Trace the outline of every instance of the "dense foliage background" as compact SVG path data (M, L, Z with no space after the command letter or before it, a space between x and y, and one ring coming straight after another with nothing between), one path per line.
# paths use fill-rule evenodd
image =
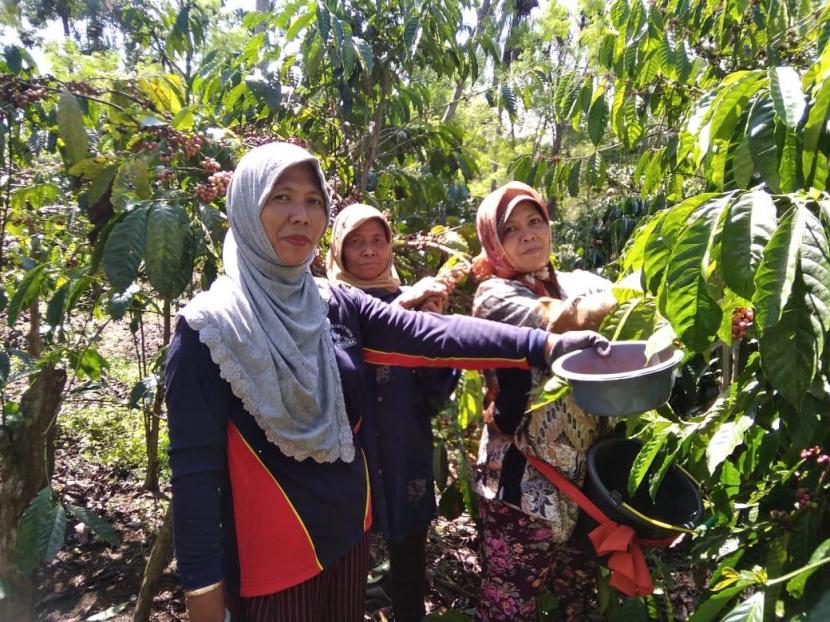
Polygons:
M474 227L476 203L490 190L511 178L528 182L544 193L554 215L554 259L561 268L594 268L615 279L638 271L642 288L616 289L620 306L602 328L615 339L650 338L655 349L677 340L687 352L671 404L628 422L628 432L646 443L628 483L656 489L669 464L682 464L701 483L708 519L683 550L697 578L692 620L830 620L830 450L830 386L827 339L830 310L830 44L830 8L817 0L580 0L575 3L488 0L258 1L255 6L231 9L211 0L29 1L2 4L4 51L0 72L0 303L5 321L0 362L0 610L10 621L32 617L33 573L62 549L68 525L116 548L123 544L88 490L53 484L56 447L75 451L160 495L160 515L166 508L163 357L175 310L221 270L225 190L237 158L246 148L276 139L297 141L319 155L340 206L359 200L375 204L391 214L400 269L408 279L441 271L459 285L454 309L469 311L468 258L478 250ZM443 515L475 514L467 461L480 423L480 379L469 372L437 425L436 469ZM680 619L670 597L677 570L654 554L658 590L653 597L625 599L600 589L605 619ZM158 533L133 616L148 619L156 584L170 557L169 512ZM545 399L562 390L553 382Z

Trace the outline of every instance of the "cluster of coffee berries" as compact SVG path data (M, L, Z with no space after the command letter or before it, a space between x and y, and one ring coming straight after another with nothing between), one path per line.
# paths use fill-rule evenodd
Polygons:
M197 155L201 150L206 140L203 132L191 134L186 134L168 126L164 125L159 126L146 129L154 134L159 141L163 140L167 142L168 150L159 154L159 160L163 163L169 163L173 158L177 151L184 151L186 158L191 158ZM141 141L140 142L145 143L148 141Z
M754 314L753 310L748 308L738 307L733 311L732 328L732 335L734 340L740 340L744 338L749 327L753 324L754 318Z
M472 265L465 261L461 261L449 267L445 263L441 268L436 276L436 280L446 286L450 294L467 278Z
M258 127L254 125L239 125L232 128L236 135L239 136L244 144L249 147L255 147L272 142L276 142L281 140L276 134L267 130Z
M159 173L157 177L158 181L164 183L172 181L176 176L175 172L171 169L165 169L160 173Z
M69 81L65 83L70 91L81 95L92 96L99 96L106 92L102 89L94 87L85 82L73 81Z
M169 142L172 148L177 149L181 148L185 153L185 155L189 158L193 157L199 153L205 141L203 133L188 135L178 133L173 135L169 138Z
M817 503L813 500L813 496L807 488L799 488L794 495L799 509L805 509L809 508L813 509L817 507Z
M231 171L220 171L215 173L208 178L208 182L215 187L218 195L224 196L233 174Z
M195 192L196 196L204 203L209 203L220 196L224 196L233 174L231 171L219 171L210 176L207 181L197 185Z
M820 446L816 445L817 446L801 450L800 455L801 459L807 461L814 459L816 463L820 465L825 464L830 464L830 455L822 453L822 450Z
M293 136L285 139L285 142L295 145L299 146L307 150L309 146L308 142L303 139Z
M200 201L207 204L212 202L218 195L216 188L211 183L199 183L195 189L195 194Z
M133 144L130 148L134 153L148 152L152 151L156 151L158 148L158 144L151 140L142 138ZM166 160L169 161L169 156Z
M34 81L21 80L15 76L6 74L0 74L0 101L11 102L17 108L22 109L47 97L49 93L46 88Z
M205 157L201 162L201 167L209 171L216 172L221 170L221 164L211 157Z

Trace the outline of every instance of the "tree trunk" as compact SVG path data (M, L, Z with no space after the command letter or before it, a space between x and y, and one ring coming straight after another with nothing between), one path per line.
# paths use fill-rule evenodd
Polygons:
M380 94L377 100L374 113L372 133L368 153L360 181L360 186L361 193L365 195L368 187L368 180L370 171L374 164L377 156L380 138L380 134L383 128L384 115L385 111L385 99L387 83L385 68L381 75Z
M272 0L255 0L255 11L263 13L269 13L273 10ZM268 70L269 60L262 60L258 66L264 77ZM255 33L265 32L265 23L256 26L254 30Z
M20 421L0 428L0 577L8 583L12 594L0 601L0 620L31 620L32 578L21 574L17 566L14 553L17 524L24 511L36 493L48 484L47 469L46 433L54 424L61 402L62 393L66 380L66 372L51 365L44 365L22 397L20 403Z
M459 103L464 91L465 81L461 78L457 83L452 97L441 119L442 123L448 122L455 114ZM491 9L491 0L484 0L477 11L476 20L476 24L470 38L473 44L473 51L475 48L475 41L482 28L482 22L490 15Z
M144 488L152 492L159 492L159 475L158 452L159 433L165 396L165 389L163 380L158 383L155 399L151 411L145 415L145 425L147 461L147 470L144 484ZM162 342L165 346L169 343L171 335L171 302L165 299L163 307L163 329Z
M173 535L172 503L169 503L162 525L159 530L146 565L139 594L137 600L136 608L133 617L133 622L147 622L151 613L153 598L156 592L157 584L165 569L172 559L173 547Z

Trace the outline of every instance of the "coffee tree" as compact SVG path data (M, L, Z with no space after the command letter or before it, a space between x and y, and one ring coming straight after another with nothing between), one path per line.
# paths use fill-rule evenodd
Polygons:
M729 620L772 619L775 615L824 617L828 610L825 564L830 563L830 471L827 447L830 438L827 334L830 300L830 196L827 192L830 61L825 12L811 32L819 37L818 55L793 50L814 61L802 69L789 65L729 72L698 98L674 146L643 157L663 159L671 148L674 166L700 172L703 192L683 200L647 220L631 240L622 263L626 271L641 271L645 297L629 300L605 323L608 333L619 338L653 334L651 345L657 350L677 339L687 351L687 359L697 356L719 377L720 395L697 411L675 412L668 408L644 415L637 433L645 444L628 481L632 491L642 484L655 491L670 464L681 463L697 478L705 492L711 517L693 545L698 556L714 565L708 592L691 619L718 620L730 606ZM742 59L743 47L738 46L735 63Z

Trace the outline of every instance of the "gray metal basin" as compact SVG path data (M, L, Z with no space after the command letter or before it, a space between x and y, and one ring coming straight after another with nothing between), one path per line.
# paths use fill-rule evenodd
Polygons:
M582 409L596 416L630 416L640 414L664 404L670 396L674 380L673 371L682 358L683 352L671 347L656 354L647 362L645 356L645 341L612 342L610 356L600 357L593 348L575 351L557 359L552 367L554 373L569 382L575 402Z

